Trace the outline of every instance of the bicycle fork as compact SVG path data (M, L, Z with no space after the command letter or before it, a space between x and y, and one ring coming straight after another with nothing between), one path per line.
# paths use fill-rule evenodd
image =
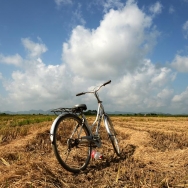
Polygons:
M104 124L107 132L109 136L113 136L115 135L111 135L111 133L109 127L109 123L108 125L109 122L107 114L106 116L105 114L103 118L104 120Z

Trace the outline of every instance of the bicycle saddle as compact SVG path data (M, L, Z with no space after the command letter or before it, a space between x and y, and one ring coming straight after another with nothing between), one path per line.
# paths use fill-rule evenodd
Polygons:
M87 110L87 106L84 104L78 104L74 106L75 111L76 110L80 110L78 111L82 110L80 111L84 110Z

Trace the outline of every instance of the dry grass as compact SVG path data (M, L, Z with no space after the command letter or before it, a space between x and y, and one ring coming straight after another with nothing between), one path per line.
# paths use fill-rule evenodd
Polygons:
M50 122L52 121L54 117L53 116L43 115L0 115L0 143L9 142L12 140L17 138L18 137L26 136L29 132L29 131L33 130L34 127L38 127L37 128L41 126L42 124L39 123L50 121ZM36 124L39 126L34 126L32 125Z
M145 187L158 187L162 188L173 187L188 187L188 118L146 117L112 117L113 122L120 137L120 144L124 150L125 158L120 160L114 153L112 147L105 134L105 130L101 127L101 135L103 143L103 148L98 150L103 153L104 159L96 161L91 161L89 166L85 171L78 174L72 174L64 170L58 163L52 151L49 136L49 131L52 121L47 121L21 126L17 125L12 128L19 135L13 136L5 142L1 142L0 147L0 188L11 187L54 187L107 187L134 187L138 188ZM22 135L17 129L19 126L21 128L25 126L28 127L27 132ZM4 126L1 126L0 134L4 139L5 136L2 130ZM3 124L10 122L8 119ZM89 121L94 120L90 116ZM15 135L11 131L9 135ZM9 134L6 131L7 139Z

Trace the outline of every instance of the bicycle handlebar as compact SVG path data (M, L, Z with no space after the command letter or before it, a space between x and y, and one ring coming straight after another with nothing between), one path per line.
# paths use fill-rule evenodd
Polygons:
M110 79L109 81L108 81L101 85L96 89L93 91L87 92L83 92L76 94L76 96L85 95L83 94L90 93L96 93L101 87L106 85L112 82L111 81Z
M110 80L106 82L102 85L104 86L112 82L110 81L112 80Z
M77 94L75 95L77 96L84 95L86 93L82 92Z

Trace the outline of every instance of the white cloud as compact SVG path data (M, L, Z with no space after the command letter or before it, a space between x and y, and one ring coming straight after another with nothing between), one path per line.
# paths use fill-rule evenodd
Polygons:
M187 40L188 38L188 20L184 23L183 27L184 35Z
M188 109L188 86L185 91L184 91L180 94L179 95L175 95L172 99L172 101L174 109L178 109L179 110L175 113L187 113Z
M7 91L8 97L3 100L5 104L0 107L0 111L5 108L4 110L19 110L40 109L38 108L48 109L56 107L59 107L60 101L61 103L63 98L65 104L70 103L69 99L72 95L72 90L71 83L72 81L71 76L68 70L64 64L60 65L45 65L42 60L40 56L47 50L46 46L42 43L35 43L28 39L22 39L23 46L28 50L28 55L25 59L20 57L16 59L22 60L22 64L20 64L19 70L12 71L12 79L4 77L2 79L2 83L6 91ZM18 62L14 58L18 56L12 56L8 58L1 55L1 60L6 61L8 63ZM1 73L0 77L2 77Z
M182 72L188 72L188 56L184 56L176 55L173 61L172 60L171 66L177 70L177 71Z
M21 65L23 60L21 56L18 54L11 56L5 56L2 54L0 54L0 63L11 64L16 66L20 66Z
M171 5L169 8L169 13L171 14L175 12L175 10L173 6Z
M172 100L172 101L177 102L185 103L188 104L188 86L185 91L178 95L175 95Z
M161 13L162 11L163 6L162 5L158 0L155 4L151 5L149 9L150 11L154 16Z
M171 98L170 97L172 96L173 92L172 90L166 88L166 85L168 85L168 83L173 81L175 75L174 74L170 69L164 68L156 68L149 60L145 60L144 63L143 67L138 68L135 72L130 74L130 73L124 76L119 80L117 82L113 87L113 91L109 91L111 98L113 98L114 104L118 105L118 108L123 109L127 109L139 112L140 111L146 111L149 109L151 110L160 108L168 104ZM169 96L169 100L165 100L168 98Z
M79 24L78 23L82 25L85 25L86 22L83 17L82 14L81 8L82 6L79 2L77 8L73 13L72 21L73 25L75 23Z
M69 41L63 44L63 60L70 68L76 75L78 74L83 77L93 79L102 79L107 78L109 74L111 78L123 75L128 71L132 71L138 66L142 63L142 60L145 56L152 48L155 43L156 38L159 33L152 28L152 21L150 17L145 14L138 8L136 4L127 4L123 9L119 10L110 10L110 13L105 14L104 19L100 22L100 26L94 30L90 30L82 26L78 26L73 30Z
M157 94L157 98L158 97L166 101L167 100L171 98L173 93L173 90L171 89L164 88L161 92Z
M25 48L28 52L29 57L34 58L40 57L40 56L48 50L46 46L44 44L40 43L35 43L28 38L23 38L22 40L22 44L23 44Z
M138 8L137 4L130 0L125 7L117 10L112 9L105 15L98 28L92 30L88 29L83 26L78 26L73 29L69 40L63 44L62 51L63 64L59 65L47 65L42 61L41 57L47 50L46 46L40 39L38 44L27 38L22 40L22 43L29 55L22 59L22 66L17 70L12 73L12 79L2 78L3 85L8 94L7 98L1 100L0 111L9 110L49 109L57 107L70 107L77 103L86 103L89 109L96 109L96 103L92 95L84 95L84 97L75 97L76 93L88 90L105 81L112 79L112 83L100 91L101 98L104 102L107 111L129 111L138 112L155 111L172 112L171 107L177 102L177 97L173 98L174 91L167 86L172 83L176 76L170 68L164 67L156 67L150 60L145 58L152 49L157 39L158 33L152 26L152 21L153 17L146 15L143 11ZM174 105L174 111L178 108Z
M34 109L39 108L51 108L49 104L53 104L52 108L54 107L58 107L62 99L69 101L69 99L71 96L71 79L66 69L65 65L50 65L46 66L41 60L35 60L34 66L27 66L28 68L23 71L14 71L12 74L12 80L8 80L4 82L4 86L6 90L9 94L9 100L14 101L15 107L18 103L21 110L22 106L28 110L34 108ZM29 63L28 59L25 63ZM64 105L66 103L64 100ZM33 59L32 62L33 64Z
M119 9L124 7L124 4L119 0L106 0L106 2L105 0L103 4L104 10L104 11L106 14L109 10L110 9L118 8Z
M63 4L72 4L72 0L54 0L57 5L59 6Z

